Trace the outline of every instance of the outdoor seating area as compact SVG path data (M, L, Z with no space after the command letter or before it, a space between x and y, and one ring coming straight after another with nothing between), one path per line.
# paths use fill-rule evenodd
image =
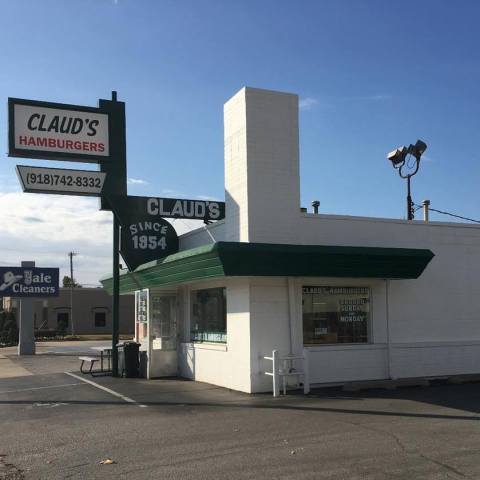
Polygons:
M81 360L80 371L83 374L89 374L93 376L108 375L112 375L113 370L112 351L112 346L91 346L90 349L97 353L94 355L82 355L77 358ZM139 348L140 344L130 341L117 343L119 363L118 372L120 377L135 378L140 376L139 353Z
M81 360L80 371L83 374L89 374L93 376L98 375L102 375L111 374L112 372L111 364L112 348L108 347L99 346L97 347L90 347L90 349L96 351L100 352L100 354L95 356L80 356L78 360ZM100 365L100 370L94 370L94 367L98 361ZM89 370L84 369L85 364L89 364Z

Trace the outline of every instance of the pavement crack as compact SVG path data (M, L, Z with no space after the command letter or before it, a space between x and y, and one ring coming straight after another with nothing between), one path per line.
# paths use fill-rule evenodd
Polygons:
M394 440L404 453L409 454L416 455L423 459L431 462L445 469L454 474L463 478L470 478L469 476L459 470L444 462L439 461L432 458L422 453L415 448L408 448L395 433L376 428L366 425L359 423L348 421L344 422L364 429L386 435Z
M459 476L463 478L469 478L466 474L460 471L448 464L434 459L424 454L417 452L418 455L422 458L440 466Z

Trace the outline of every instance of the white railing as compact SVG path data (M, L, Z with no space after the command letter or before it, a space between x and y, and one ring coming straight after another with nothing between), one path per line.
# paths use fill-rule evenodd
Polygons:
M273 385L273 396L277 398L280 394L280 380L281 378L283 389L283 394L286 395L287 383L287 377L297 377L297 385L299 385L299 377L303 377L303 384L304 394L308 394L310 391L308 363L308 351L303 348L303 355L289 355L281 357L280 358L278 350L272 350L272 357L264 356L263 359L272 361L272 372L265 372L265 374L272 377ZM299 370L293 367L293 362L299 360L303 361L303 370Z

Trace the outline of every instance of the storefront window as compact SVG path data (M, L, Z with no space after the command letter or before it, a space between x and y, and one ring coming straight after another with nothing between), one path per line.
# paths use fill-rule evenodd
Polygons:
M368 327L370 319L370 290L366 287L340 287L318 286L304 286L302 299L303 307L303 331L304 345L347 343L368 343Z
M226 288L211 288L213 289L198 290L191 292L191 341L198 342L205 342L226 343Z

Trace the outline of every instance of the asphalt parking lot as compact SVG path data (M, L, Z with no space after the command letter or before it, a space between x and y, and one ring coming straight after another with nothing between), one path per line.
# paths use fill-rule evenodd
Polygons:
M336 389L321 389L306 397L296 394L274 399L268 395L247 395L200 383L177 379L151 380L84 376L78 373L78 362L72 353L57 356L50 354L21 358L7 354L0 358L0 479L95 479L99 478L148 479L424 479L480 478L480 382L457 385L446 384L390 390L371 390L349 393ZM2 362L16 364L30 374L2 378ZM114 463L100 464L109 458Z

